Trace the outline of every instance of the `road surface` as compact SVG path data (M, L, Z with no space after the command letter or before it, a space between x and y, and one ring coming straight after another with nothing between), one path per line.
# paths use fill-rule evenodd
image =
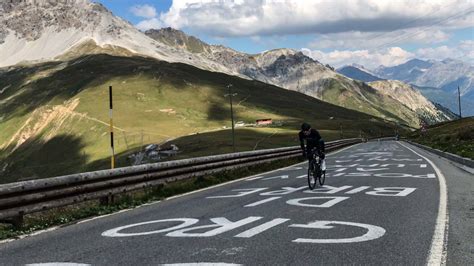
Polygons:
M0 265L50 264L61 263L100 265L157 265L161 264L268 265L369 264L373 265L444 263L460 265L473 265L473 175L454 166L448 162L408 144L394 141L382 141L359 144L329 155L327 159L328 173L325 186L312 191L307 188L306 163L251 177L169 199L132 210L87 221L23 239L0 244ZM448 189L450 194L449 205L447 199Z

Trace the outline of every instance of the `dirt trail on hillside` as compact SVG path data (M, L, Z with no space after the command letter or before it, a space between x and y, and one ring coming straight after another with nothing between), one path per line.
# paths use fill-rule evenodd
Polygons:
M30 116L11 138L0 146L0 150L9 147L14 146L10 153L14 151L24 143L29 140L33 140L38 136L43 133L46 128L51 127L42 139L45 142L57 135L67 119L75 116L80 118L89 120L108 126L109 124L98 119L87 116L87 114L81 113L74 111L81 101L77 98L63 103L62 105L46 106L41 107L33 111ZM116 127L113 128L122 131L126 130Z

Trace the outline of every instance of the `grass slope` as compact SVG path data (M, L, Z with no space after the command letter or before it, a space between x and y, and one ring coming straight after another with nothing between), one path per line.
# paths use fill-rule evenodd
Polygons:
M344 136L393 134L394 126L372 116L333 105L302 94L259 82L202 70L183 64L174 64L141 57L125 57L106 55L90 55L64 62L54 62L3 69L0 75L0 167L0 183L107 168L110 151L108 122L109 118L108 86L112 84L114 93L114 124L116 153L120 154L118 166L126 166L124 156L148 143L161 143L182 137L176 141L182 148L184 156L213 154L230 151L230 132L226 130L220 132L224 126L230 127L229 99L224 96L228 93L226 84L233 83L235 121L251 122L264 117L283 122L283 126L276 129L238 129L237 134L238 151L298 144L295 137L298 125L303 121L308 121L324 132L322 136L329 139L338 137L342 126ZM204 134L192 135L198 132L208 132Z
M419 143L438 149L469 158L474 159L474 117L469 117L449 122L446 122L431 126L427 128L426 132L417 131L409 136L411 139Z

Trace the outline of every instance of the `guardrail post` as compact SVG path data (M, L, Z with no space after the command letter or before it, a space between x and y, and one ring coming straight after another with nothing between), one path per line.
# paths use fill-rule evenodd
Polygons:
M5 223L13 225L14 228L16 229L20 229L23 227L24 221L24 215L22 212L16 216L7 219L1 220L0 219L0 223Z
M114 203L114 199L115 199L114 195L108 194L110 195L108 195L104 197L100 198L100 204L103 205L110 205Z
M12 224L15 228L19 229L17 228L22 228L24 223L24 216L22 212L20 215L19 213L19 215L12 218Z

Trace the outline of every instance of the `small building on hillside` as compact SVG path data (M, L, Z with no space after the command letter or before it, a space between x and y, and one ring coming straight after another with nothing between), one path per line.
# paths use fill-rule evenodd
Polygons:
M272 119L260 119L256 120L256 125L259 126L268 125L272 125L273 122Z

